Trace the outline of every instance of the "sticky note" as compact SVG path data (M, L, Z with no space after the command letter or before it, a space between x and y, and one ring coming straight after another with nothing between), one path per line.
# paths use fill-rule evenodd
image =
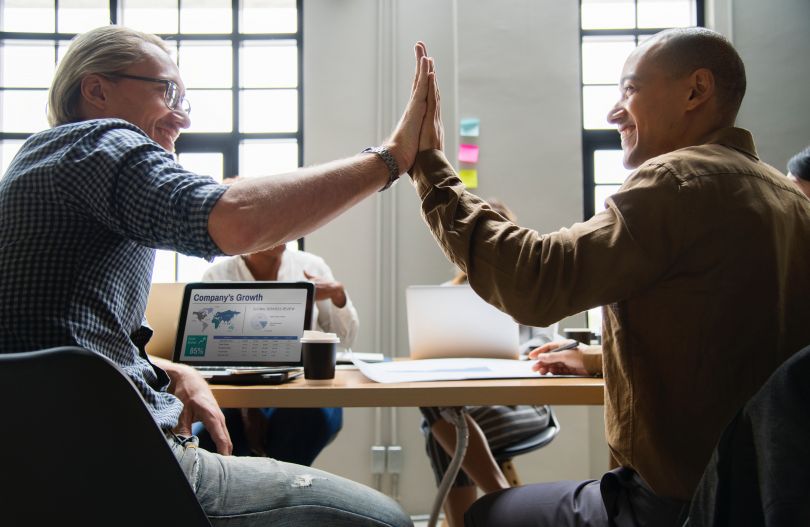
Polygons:
M460 125L460 136L475 137L479 136L480 130L480 120L477 118L466 118L461 120Z
M478 182L477 169L461 169L459 172L459 176L466 188L477 188Z
M458 159L460 162L473 163L477 163L479 156L479 148L477 145L465 144L461 144L459 147L459 152Z

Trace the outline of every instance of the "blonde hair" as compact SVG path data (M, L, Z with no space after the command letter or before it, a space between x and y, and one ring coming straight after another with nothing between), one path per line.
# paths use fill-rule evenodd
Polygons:
M154 44L168 54L170 49L163 40L156 36L121 26L110 25L94 29L75 37L55 72L48 96L48 122L52 127L81 120L79 113L81 94L81 82L86 75L118 72L148 57L144 44Z

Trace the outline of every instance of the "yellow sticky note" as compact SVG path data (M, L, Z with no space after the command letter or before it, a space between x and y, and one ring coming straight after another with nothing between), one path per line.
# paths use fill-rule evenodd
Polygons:
M478 178L477 169L461 169L459 172L459 176L466 188L477 188L478 184Z

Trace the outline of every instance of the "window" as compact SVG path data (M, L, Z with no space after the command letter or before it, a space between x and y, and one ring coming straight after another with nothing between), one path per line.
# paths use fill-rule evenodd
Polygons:
M247 177L293 170L303 164L302 47L302 0L0 0L0 168L3 174L28 135L48 127L46 119L47 91L59 60L76 34L113 22L160 35L170 44L193 107L191 127L176 142L178 161L192 171L219 179L235 175ZM152 281L198 281L208 262L167 251L158 251Z
M582 106L582 124L584 207L583 215L586 220L604 208L605 199L618 189L630 172L623 168L619 133L607 121L607 113L618 98L618 80L625 60L640 42L661 30L674 27L704 26L704 0L580 0L580 15ZM598 332L601 326L601 309L588 311L589 327Z

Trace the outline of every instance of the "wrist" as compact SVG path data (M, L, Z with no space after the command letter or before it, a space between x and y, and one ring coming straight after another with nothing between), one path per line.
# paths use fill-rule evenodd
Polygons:
M379 191L383 191L392 186L398 179L401 173L400 165L395 156L391 152L387 146L380 146L376 147L367 147L360 153L367 153L374 154L386 167L388 174L388 178L386 184Z

